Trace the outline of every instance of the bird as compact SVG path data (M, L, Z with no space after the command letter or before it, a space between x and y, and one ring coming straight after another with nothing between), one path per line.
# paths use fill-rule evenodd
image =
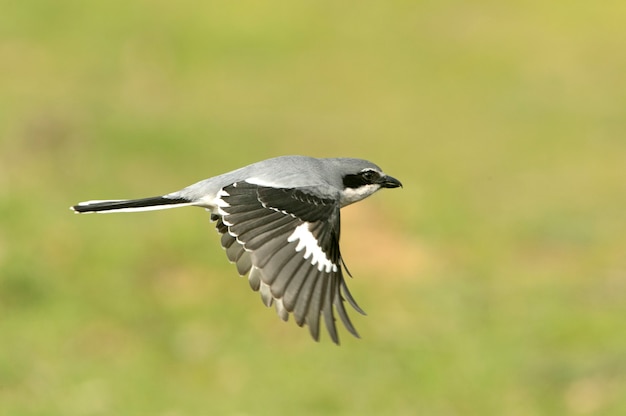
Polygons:
M305 156L280 156L261 161L193 184L178 191L159 196L138 199L92 200L79 203L69 208L76 213L103 213L147 211L192 206L202 207L210 212L210 220L214 222L229 261L235 265L240 276L247 276L252 290L260 292L263 303L269 307L274 304L279 317L286 322L291 314L298 326L308 326L310 334L315 341L320 340L320 323L322 319L333 343L339 345L335 312L349 333L360 338L346 311L345 301L360 314L366 315L351 294L344 278L344 271L351 277L340 251L340 209L368 197L383 188L403 187L400 181L386 174L375 164L366 160L354 158L316 158Z

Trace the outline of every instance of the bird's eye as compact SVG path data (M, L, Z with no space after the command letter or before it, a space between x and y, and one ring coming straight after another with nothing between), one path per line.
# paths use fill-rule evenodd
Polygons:
M376 182L380 177L380 175L376 172L372 170L367 170L362 173L362 176L365 181L370 184Z

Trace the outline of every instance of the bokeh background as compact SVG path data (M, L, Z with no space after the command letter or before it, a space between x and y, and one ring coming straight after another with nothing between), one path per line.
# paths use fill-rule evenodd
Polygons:
M626 2L571 1L263 1L214 2L139 0L77 1L1 1L0 23L0 413L4 415L209 415L339 414L450 415L625 415L626 409ZM404 190L388 190L343 211L343 254L355 278L348 283L368 317L352 314L362 340L341 331L342 346L334 346L325 334L318 344L292 322L283 324L227 261L205 211L191 209L135 214L76 216L67 207L81 200L151 196L173 191L196 181L264 158L285 154L361 157L372 160L405 183Z

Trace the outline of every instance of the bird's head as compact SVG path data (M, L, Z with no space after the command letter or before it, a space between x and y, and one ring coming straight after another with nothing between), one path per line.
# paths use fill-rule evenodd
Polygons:
M385 174L378 166L368 161L359 159L347 159L343 158L333 160L341 177L341 184L342 188L341 195L341 206L345 206L363 199L371 195L382 188L393 188L402 187L402 183L395 178Z

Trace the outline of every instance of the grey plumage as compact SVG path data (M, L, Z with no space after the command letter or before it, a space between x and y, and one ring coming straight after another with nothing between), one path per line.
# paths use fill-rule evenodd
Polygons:
M333 342L339 343L335 322L335 312L351 334L359 336L349 318L344 304L346 300L357 312L364 313L354 300L347 287L343 274L344 267L339 248L340 226L340 208L365 198L381 188L394 188L402 185L398 180L384 174L378 166L365 160L346 158L319 159L302 156L284 156L263 161L195 183L181 190L161 196L132 200L86 201L71 207L77 213L100 212L129 212L189 206L203 207L210 211L228 259L235 264L240 275L247 275L252 289L259 292L265 305L275 304L279 316L286 321L291 313L299 326L307 325L313 338L318 341L321 316Z

